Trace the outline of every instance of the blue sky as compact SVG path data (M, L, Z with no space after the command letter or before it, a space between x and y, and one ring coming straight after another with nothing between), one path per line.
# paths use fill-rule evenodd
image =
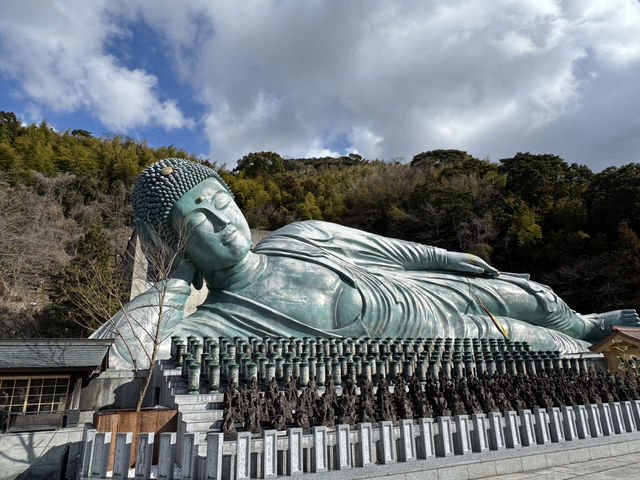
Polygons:
M300 2L271 0L228 2L206 0L126 2L122 0L60 1L0 1L0 110L13 111L28 124L46 119L58 130L82 128L97 134L121 133L157 146L170 144L231 167L246 153L269 149L287 157L333 155L357 152L368 158L409 161L418 152L440 148L455 148L495 161L519 152L552 153L596 169L640 161L640 3L636 0L505 0L397 1L368 0Z

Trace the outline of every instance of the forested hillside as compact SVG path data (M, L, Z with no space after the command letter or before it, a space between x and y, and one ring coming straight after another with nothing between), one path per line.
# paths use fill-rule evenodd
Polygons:
M237 168L230 172L212 164L229 183L252 228L274 229L296 220L323 219L385 235L478 254L503 271L529 272L534 279L551 285L574 309L586 313L640 305L640 164L632 163L595 173L585 166L567 163L556 155L519 153L494 163L457 150L432 150L417 154L408 165L361 158L355 154L338 158L284 158L273 152L252 153L239 160ZM88 312L79 307L79 299L85 298L95 270L114 281L109 291L122 294L96 299L115 311L126 296L125 245L132 226L131 186L140 170L155 160L175 156L196 160L195 156L173 146L154 148L121 136L96 138L83 129L57 133L46 124L23 126L13 113L0 112L0 336L30 336L83 335L88 333L75 322Z

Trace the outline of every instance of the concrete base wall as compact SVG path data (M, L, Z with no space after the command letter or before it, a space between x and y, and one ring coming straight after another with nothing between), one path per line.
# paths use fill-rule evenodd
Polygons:
M91 380L87 386L82 389L80 400L80 410L85 411L99 410L105 408L135 408L137 402L139 385L132 371L116 370L105 370L105 371L97 377ZM143 406L151 406L153 402L154 385L150 385ZM146 372L142 372L142 375L146 376Z
M34 480L45 479L49 480L58 478L61 470L61 461L66 446L69 446L67 473L68 478L75 478L76 466L76 460L83 433L83 428L68 428L55 431L45 432L10 433L0 434L0 480L11 480L15 479Z
M400 463L352 469L345 471L331 471L313 475L314 480L368 480L372 479L387 480L461 480L490 479L498 475L511 474L526 476L526 472L587 461L640 453L640 433L636 432L612 437L593 438L567 443L528 447L524 449L510 449L462 456L458 455L446 458L441 457L428 460L420 460L408 463ZM557 478L568 478L563 475Z

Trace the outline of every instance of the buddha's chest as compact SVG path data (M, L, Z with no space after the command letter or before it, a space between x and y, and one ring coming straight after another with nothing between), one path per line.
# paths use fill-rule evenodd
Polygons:
M254 300L290 317L321 329L331 330L351 324L362 311L362 299L358 291L343 281L339 275L326 267L313 263L285 257L270 257L269 267L254 283L237 293Z

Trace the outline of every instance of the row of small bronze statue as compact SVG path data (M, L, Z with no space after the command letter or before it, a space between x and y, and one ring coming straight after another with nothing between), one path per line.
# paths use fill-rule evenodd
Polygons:
M426 383L422 383L414 376L407 382L401 377L397 378L392 390L385 378L378 379L376 394L371 381L363 377L359 382L360 394L351 378L347 379L340 396L331 377L327 379L324 395L320 395L315 381L311 380L306 388L299 392L296 386L297 380L292 378L282 392L274 378L261 393L255 379L238 390L233 382L224 393L224 413L222 431L226 434L234 434L237 428L259 434L263 428L282 430L291 427L309 428L315 425L355 424L360 422L395 421L399 419L422 418L526 409L555 407L640 399L640 386L629 376L613 375L603 370L586 375L569 372L547 373L532 375L485 375L447 379L428 377Z

